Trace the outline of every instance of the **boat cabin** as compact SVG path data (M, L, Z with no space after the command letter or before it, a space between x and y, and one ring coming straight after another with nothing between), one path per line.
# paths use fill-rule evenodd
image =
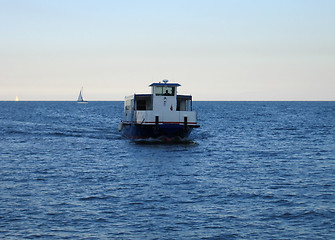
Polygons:
M197 124L197 118L196 113L192 108L192 95L178 95L177 90L180 84L176 83L169 83L166 79L162 82L150 84L151 90L151 94L135 94L125 98L124 109L124 114L122 122L122 126L132 126L137 127L136 131L143 131L148 133L148 128L144 131L142 127L156 126L153 130L156 133L149 134L147 135L154 136L163 135L167 136L174 135L183 137L188 136L191 131L191 128L200 127ZM125 135L135 135L127 128L130 132ZM137 132L138 135L143 135L143 132Z
M152 94L136 94L132 96L129 96L125 102L125 110L135 109L133 110L138 111L154 110L160 108L161 108L161 102L163 102L165 106L169 105L172 110L174 109L177 111L192 111L192 96L188 95L177 95L176 97L177 91L177 87L181 85L177 84L170 84L154 83L150 85L152 88Z

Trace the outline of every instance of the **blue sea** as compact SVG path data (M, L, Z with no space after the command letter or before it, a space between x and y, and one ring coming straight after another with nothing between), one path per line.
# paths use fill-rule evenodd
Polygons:
M192 132L190 141L176 144L137 143L122 137L118 131L123 109L123 102L90 102L86 105L73 102L0 102L0 239L7 239L312 239L335 239L335 102L194 102L193 106L198 113L200 127Z

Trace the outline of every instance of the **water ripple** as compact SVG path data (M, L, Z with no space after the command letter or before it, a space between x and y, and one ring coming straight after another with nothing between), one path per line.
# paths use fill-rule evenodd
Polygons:
M335 179L334 137L335 133L335 102L195 102L194 107L198 112L201 128L195 129L189 142L166 143L156 142L134 142L123 138L118 134L117 126L122 114L123 102L93 102L83 106L69 102L22 102L16 103L0 102L0 193L0 238L9 239L229 239L335 239Z

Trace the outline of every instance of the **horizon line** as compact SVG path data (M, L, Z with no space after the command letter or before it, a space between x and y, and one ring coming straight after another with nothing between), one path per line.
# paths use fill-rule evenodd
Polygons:
M335 102L335 100L193 100L193 102ZM75 100L18 100L20 101L12 100L0 100L0 102L72 102L77 103L77 101ZM87 100L85 101L92 102L124 102L124 100Z

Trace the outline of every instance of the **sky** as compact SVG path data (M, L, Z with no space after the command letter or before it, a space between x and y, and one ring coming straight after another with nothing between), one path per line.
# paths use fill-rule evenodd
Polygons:
M335 101L335 0L171 0L167 1L155 0L59 0L55 1L41 0L0 0L0 100L9 101L14 100L17 95L20 100L73 101L77 99L80 88L84 86L84 97L89 101L123 101L124 97L135 93L150 93L149 84L167 79L182 85L178 90L180 94L192 94L194 100L203 101L221 100L228 101Z

